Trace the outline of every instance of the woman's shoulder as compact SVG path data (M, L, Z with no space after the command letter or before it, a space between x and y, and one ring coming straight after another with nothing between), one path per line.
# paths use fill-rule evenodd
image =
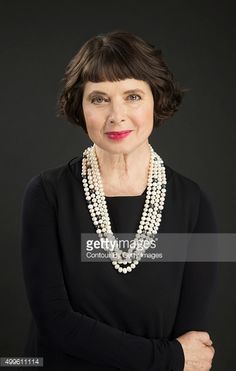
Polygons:
M82 156L77 156L65 161L54 166L45 168L43 169L39 172L30 177L25 187L30 186L36 186L40 184L45 183L53 185L54 187L68 177L68 175L72 169L77 168L76 164L79 165L78 163L81 158L82 160Z
M201 186L198 182L166 165L169 173L169 190L171 202L179 206L179 210L185 210L186 215L188 210L190 210L194 220L195 231L206 232L216 231L217 227L216 226L215 212L213 204L214 204L213 200L211 196L202 185Z
M199 196L200 192L201 192L201 188L197 181L177 170L166 164L165 165L167 177L167 184L169 181L169 186L173 189L177 191L186 195L193 196Z
M23 197L26 198L36 199L43 198L46 194L48 199L55 203L56 199L56 195L59 191L63 193L63 189L67 188L69 183L74 181L71 173L70 163L77 159L81 158L78 156L71 159L58 164L55 166L49 167L42 170L30 177L26 182L24 189Z
M180 172L175 170L169 166L165 165L169 173L169 189L174 200L175 196L181 203L186 204L192 207L196 210L197 209L204 208L209 210L213 208L213 201L212 197L209 193L205 188L205 187L196 181Z

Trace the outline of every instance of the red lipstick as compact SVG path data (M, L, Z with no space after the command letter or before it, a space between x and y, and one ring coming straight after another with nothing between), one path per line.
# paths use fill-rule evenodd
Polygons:
M128 136L132 131L133 130L128 130L124 131L116 131L104 133L108 136L109 139L116 140L120 140Z

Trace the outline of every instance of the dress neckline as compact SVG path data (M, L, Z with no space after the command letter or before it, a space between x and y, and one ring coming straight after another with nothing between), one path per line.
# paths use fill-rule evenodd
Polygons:
M126 195L110 196L106 196L105 194L105 198L107 199L122 198L139 198L143 196L146 192L147 191L147 187L146 187L142 194L138 195Z

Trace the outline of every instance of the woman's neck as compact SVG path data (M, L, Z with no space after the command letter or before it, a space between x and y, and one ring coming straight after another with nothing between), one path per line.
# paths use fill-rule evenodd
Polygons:
M149 165L150 161L150 147L148 141L147 141L130 153L122 153L116 154L108 152L95 145L96 154L98 159L101 176L105 195L107 196L128 195L139 195L143 193L147 185Z

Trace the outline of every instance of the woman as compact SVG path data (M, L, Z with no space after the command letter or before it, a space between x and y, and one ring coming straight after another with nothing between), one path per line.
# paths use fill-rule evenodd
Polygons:
M139 370L206 371L211 368L214 350L207 328L207 311L210 295L215 279L215 265L211 263L170 262L163 264L142 262L144 250L129 249L128 254L117 247L109 261L101 262L82 261L82 234L94 233L101 241L114 237L114 233L136 233L136 237L144 236L148 242L158 233L186 233L215 232L216 228L211 206L205 194L197 184L166 165L149 143L150 134L177 111L185 91L180 88L163 60L161 52L132 33L119 30L96 36L87 41L70 62L66 70L63 89L59 97L58 114L66 117L70 122L82 127L92 142L83 154L55 168L48 169L33 177L27 184L24 195L22 217L22 263L27 294L32 314L31 329L24 354L31 357L44 357L44 370Z

